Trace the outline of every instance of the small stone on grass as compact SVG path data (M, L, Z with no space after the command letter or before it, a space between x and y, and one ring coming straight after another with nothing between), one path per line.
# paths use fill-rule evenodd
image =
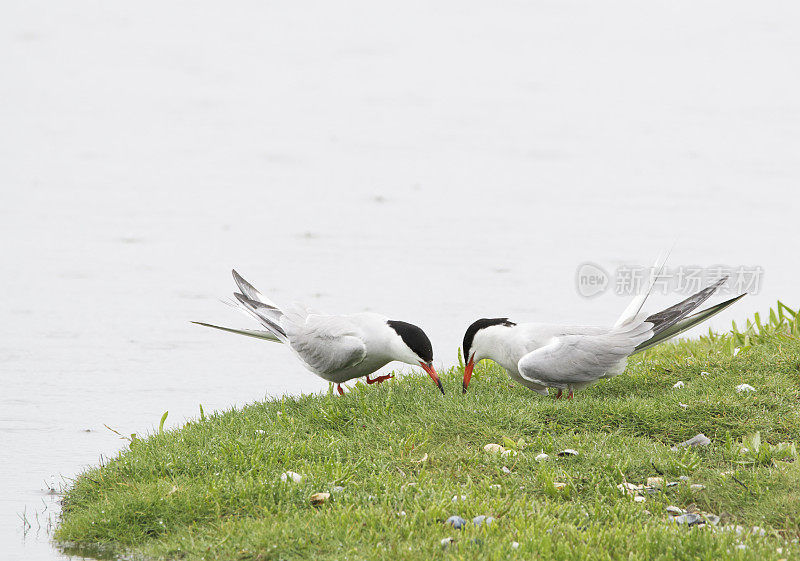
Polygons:
M315 493L310 496L310 501L312 505L317 506L324 504L330 497L330 493L324 492L318 492L320 493Z
M295 472L291 471L287 471L282 473L280 477L281 481L285 482L290 481L297 483L302 482L303 476Z
M687 513L676 517L672 519L680 525L694 526L702 523L703 521L699 515L691 513Z
M466 520L459 516L455 515L448 518L444 523L451 526L455 529L460 529L466 525Z
M679 446L685 447L689 447L706 446L711 444L711 440L702 433L700 433L689 439L679 444Z

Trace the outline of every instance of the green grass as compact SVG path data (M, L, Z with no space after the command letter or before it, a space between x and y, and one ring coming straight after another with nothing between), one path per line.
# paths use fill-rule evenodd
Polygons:
M768 445L800 440L800 344L793 334L774 333L732 356L728 335L665 345L633 358L626 373L585 390L571 402L542 397L514 384L496 366L481 364L466 395L460 394L461 370L456 367L443 375L445 397L422 374L369 387L361 384L343 397L329 393L256 403L242 409L208 415L179 429L139 438L119 457L78 477L66 497L57 540L103 547L101 551L170 559L564 559L798 559L800 530L800 460ZM721 527L744 526L744 532L676 526L664 511L670 505L718 514ZM642 483L661 472L671 482L686 474L689 480L646 497L639 504L616 489L621 482ZM497 518L491 526L453 530L442 522L454 513L468 519L483 513ZM502 458L483 451L485 443L503 443L503 437L526 442L514 457ZM701 432L713 440L707 448L674 452L672 446ZM309 503L311 493L331 491L335 485L345 487L320 507ZM279 475L287 469L305 475L301 483L281 483ZM754 433L760 433L760 451L740 452L743 439L752 446ZM738 394L734 387L744 382L756 387L756 393ZM556 457L564 447L578 450L578 457ZM755 525L767 531L763 538L749 531ZM539 463L533 458L543 451L552 459ZM440 541L448 536L456 541L444 547ZM671 388L679 379L686 384L681 390ZM453 495L467 495L465 500L452 503ZM698 492L689 487L698 483L706 486Z

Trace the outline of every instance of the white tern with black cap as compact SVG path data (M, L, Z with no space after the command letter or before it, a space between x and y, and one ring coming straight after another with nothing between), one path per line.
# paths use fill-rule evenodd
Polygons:
M336 384L340 394L344 393L340 384L349 380L366 376L369 384L381 382L393 376L387 375L371 379L367 376L390 362L395 361L421 366L444 394L443 387L432 364L433 354L431 342L422 329L412 324L387 318L379 314L367 312L348 315L329 315L311 311L301 304L282 310L245 280L235 270L231 272L240 292L233 293L237 301L231 304L257 320L266 329L262 330L237 329L198 322L192 322L200 325L287 345L307 369L328 381Z
M712 317L741 298L743 294L699 312L692 313L726 281L725 277L670 308L649 316L642 313L642 308L663 270L666 257L657 259L648 287L636 296L614 325L609 327L569 326L541 323L515 323L506 318L485 318L477 320L466 331L463 342L463 351L466 362L462 389L466 393L476 363L483 359L492 360L504 368L512 379L544 396L550 387L558 390L557 399L566 391L571 400L573 393L603 378L612 377L624 371L628 357L669 339Z

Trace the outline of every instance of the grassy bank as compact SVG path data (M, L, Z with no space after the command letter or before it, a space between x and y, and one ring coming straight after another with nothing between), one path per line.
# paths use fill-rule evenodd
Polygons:
M730 349L746 341L732 334L666 345L634 358L625 374L585 390L571 402L542 397L513 384L498 368L484 364L477 370L467 396L460 393L461 370L456 367L442 377L448 395L442 396L420 375L369 387L361 384L342 398L332 393L263 402L191 422L179 430L138 440L116 459L79 477L65 499L63 519L55 537L70 542L111 544L111 548L157 558L254 560L315 558L320 559L800 559L800 464L787 444L800 441L800 343L796 336L762 332L734 356ZM687 527L669 519L668 505L721 517L716 526ZM672 485L622 492L617 486L644 484L661 474ZM671 449L700 432L713 441L707 447ZM483 451L487 443L498 443L513 451L504 456ZM468 520L460 531L442 523L453 514ZM318 491L332 494L322 505L312 506L309 497ZM470 522L477 514L495 517L491 525L476 526ZM303 474L300 482L280 481L286 470ZM756 391L737 393L736 386L747 383ZM578 456L557 456L566 447L578 451ZM760 433L760 447L750 436Z

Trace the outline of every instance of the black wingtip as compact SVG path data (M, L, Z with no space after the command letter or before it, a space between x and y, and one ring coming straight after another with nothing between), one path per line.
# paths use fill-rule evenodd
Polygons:
M237 285L237 286L241 284L242 283L246 283L245 279L234 269L232 269L231 272L233 278Z

